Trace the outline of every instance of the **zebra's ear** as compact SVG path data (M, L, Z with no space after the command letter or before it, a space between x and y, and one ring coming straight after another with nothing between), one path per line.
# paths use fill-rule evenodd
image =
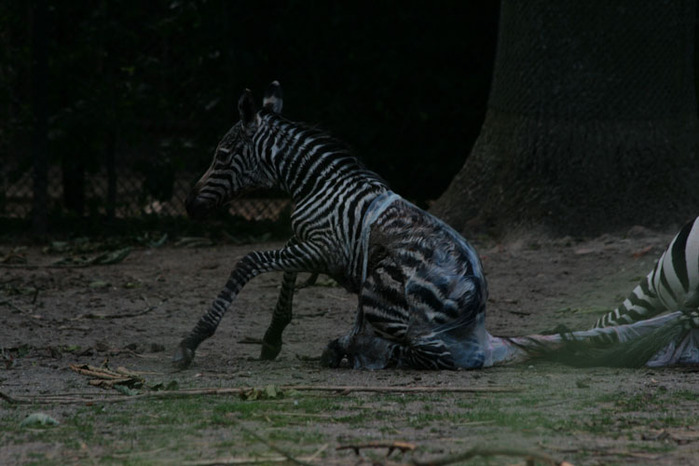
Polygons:
M268 87L265 93L263 100L263 106L268 109L275 113L281 113L283 104L283 96L281 88L279 82L275 80Z
M256 117L256 109L253 98L252 93L249 89L246 89L241 96L238 102L238 108L241 122L245 125L249 125L255 121Z

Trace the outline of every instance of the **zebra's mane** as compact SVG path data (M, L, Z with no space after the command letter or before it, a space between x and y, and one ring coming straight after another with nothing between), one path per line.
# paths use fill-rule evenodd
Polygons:
M266 108L262 108L259 113L261 118L282 137L290 139L289 130L295 130L299 132L305 132L305 138L312 140L322 141L324 145L332 146L334 150L323 153L325 157L334 155L346 159L350 159L357 165L357 172L366 177L374 180L388 187L389 185L387 181L375 172L367 167L363 161L357 154L353 147L344 141L337 138L319 125L302 122L292 121Z

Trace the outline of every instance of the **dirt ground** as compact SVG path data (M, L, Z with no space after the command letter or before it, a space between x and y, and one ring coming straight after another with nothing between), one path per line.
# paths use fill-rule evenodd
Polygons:
M455 372L329 370L320 368L317 361L327 341L346 332L353 323L356 298L321 277L319 285L298 291L295 300L295 317L284 336L284 348L276 361L260 361L258 340L264 332L279 289L279 274L261 275L246 286L214 336L201 346L190 369L174 373L169 360L180 339L189 331L223 285L233 264L251 250L279 247L277 243L242 245L218 244L201 247L176 246L173 241L161 247L135 247L125 259L117 264L80 267L54 267L55 262L73 253L47 252L36 246L20 248L10 244L0 245L0 257L6 259L0 271L0 392L16 400L34 400L37 404L14 404L1 399L0 464L89 463L167 464L180 462L182 450L169 448L152 456L121 457L86 440L74 444L58 439L45 441L16 427L28 414L42 410L62 422L82 414L86 403L40 404L42 398L57 394L84 396L114 395L111 390L89 386L88 378L70 369L71 364L129 368L153 380L177 380L180 388L223 387L306 386L439 387L447 393L407 397L395 410L396 422L389 427L385 405L393 400L372 393L356 392L318 396L350 398L368 417L352 424L333 420L333 411L316 414L318 421L290 425L289 429L315 429L318 439L297 445L306 453L323 443L330 446L312 464L357 464L362 458L337 447L346 442L401 441L417 444L416 456L403 456L403 460L438 456L480 446L531 448L577 464L699 464L699 372L692 368L644 369L575 369L548 363ZM496 242L487 238L473 241L482 258L490 287L487 329L495 335L520 335L539 332L562 323L572 328L590 327L602 311L613 308L651 268L673 234L636 227L625 234L580 241L569 238L549 240L531 234ZM189 447L199 465L226 463L211 439L235 435L229 425L225 430L208 426L208 434ZM449 387L506 387L522 390L521 407L507 403L516 395L500 394L484 395L448 394ZM473 420L480 403L500 403L497 409L513 416L513 421ZM233 457L266 448L253 438L236 439ZM535 423L528 429L515 422L520 408L523 416L554 419L553 428ZM124 412L140 409L138 403L110 404L110 409ZM271 434L263 420L246 424L264 436ZM413 418L427 410L441 415L417 424ZM121 428L105 426L99 435L119 437ZM523 458L507 458L503 464L523 464ZM295 445L276 435L282 445ZM372 419L370 409L383 414Z

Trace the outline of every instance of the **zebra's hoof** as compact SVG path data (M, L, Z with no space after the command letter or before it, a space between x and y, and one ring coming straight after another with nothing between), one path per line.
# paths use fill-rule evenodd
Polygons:
M277 344L270 343L263 341L260 356L261 360L273 360L277 357L281 350L282 346L281 341Z
M194 351L184 345L180 345L177 349L172 359L172 363L176 368L181 370L189 367L194 357Z
M323 367L334 368L339 367L342 361L346 354L344 349L337 339L330 342L326 347L323 352L321 356L320 362Z

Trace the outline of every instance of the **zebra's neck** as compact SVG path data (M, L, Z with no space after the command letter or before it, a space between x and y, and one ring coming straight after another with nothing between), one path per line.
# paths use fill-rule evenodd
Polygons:
M297 206L328 191L336 191L343 186L370 191L380 191L386 188L385 183L374 173L365 168L343 143L315 128L289 121L277 115L265 112L261 114L261 124L255 142L256 149L264 154L264 158L270 165L279 187L290 195Z

